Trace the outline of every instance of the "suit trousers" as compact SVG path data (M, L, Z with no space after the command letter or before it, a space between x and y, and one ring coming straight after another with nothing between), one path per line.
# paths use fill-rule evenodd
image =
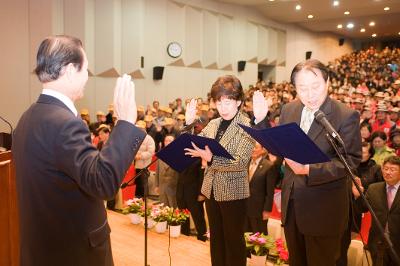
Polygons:
M335 266L340 254L340 250L342 234L335 236L311 236L302 234L297 226L293 199L289 200L285 227L284 225L285 236L287 243L290 256L289 257L289 265L292 266ZM301 215L307 215L306 213Z
M211 260L213 266L246 266L246 247L244 237L244 226L246 214L246 199L227 201L216 201L211 193L211 199L206 199L206 208L209 222L210 232L210 238Z
M257 232L264 233L266 236L268 233L268 228L267 230L268 220L263 220L262 217L251 217L247 216L246 218L245 225L245 231L247 232L251 232L255 233Z
M138 198L143 198L144 196L144 186L143 179L142 175L141 175L137 177L134 182L136 186L135 191L135 197ZM136 175L143 169L139 169L135 168L135 173Z

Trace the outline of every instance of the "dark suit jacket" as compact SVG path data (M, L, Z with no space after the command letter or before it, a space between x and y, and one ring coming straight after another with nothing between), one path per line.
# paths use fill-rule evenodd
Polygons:
M126 121L119 121L112 132L107 143L100 152L92 145L89 130L79 117L75 116L62 102L52 96L40 95L39 99L22 115L14 132L13 154L15 158L20 225L20 249L21 265L47 266L60 265L112 265L109 239L110 229L107 221L104 200L113 198L119 188L125 173L129 166L144 137L144 133Z
M323 127L314 119L308 134L312 141L332 160L329 162L310 165L310 172L308 176L294 174L290 167L285 167L285 174L282 185L282 223L285 224L289 198L293 199L295 209L297 225L301 233L313 236L323 236L336 235L342 233L347 225L348 219L349 195L347 185L346 172L344 167L337 157L335 151L331 146L325 135L326 133ZM350 165L355 169L358 165L361 159L361 139L359 127L359 113L347 107L343 104L328 97L319 109L325 113L328 120L343 139L347 150L348 158ZM303 105L298 99L292 102L283 106L282 112L280 118L280 123L284 124L292 122L300 123Z
M262 158L257 167L249 184L250 188L250 196L247 201L247 216L257 218L262 218L262 212L264 211L271 212L273 203L274 195L275 184L277 179L278 174L276 171L276 169L268 159Z
M369 186L366 195L367 199L370 204L383 228L385 228L387 222L390 235L390 239L392 242L395 250L397 254L400 254L400 193L398 190L395 197L390 210L388 209L387 198L386 182L377 182L379 183L374 183ZM371 226L369 233L368 242L368 247L374 257L377 251L378 244L383 242L381 235L373 218ZM359 206L364 212L368 211L367 207L363 204L361 197L357 201L357 206Z
M187 204L190 204L194 202L197 203L197 198L201 193L201 188L203 180L204 171L201 167L201 160L199 159L194 163L187 168L182 172L178 174L177 193L176 195L178 207L181 208L188 208Z

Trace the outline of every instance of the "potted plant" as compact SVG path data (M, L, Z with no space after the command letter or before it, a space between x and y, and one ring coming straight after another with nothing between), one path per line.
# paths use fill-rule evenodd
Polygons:
M135 224L139 224L141 221L140 214L143 204L143 200L140 198L132 198L134 199L130 199L125 202L126 206L126 207L122 209L122 213L128 215L131 221L131 223Z
M166 208L163 204L159 204L157 205L153 205L151 209L150 215L151 219L153 219L156 224L155 225L155 229L157 233L163 233L166 231L167 227L167 222L169 215L169 211L167 207Z
M269 251L268 258L270 260L274 262L274 265L279 265L288 264L289 260L289 253L285 243L280 237L279 239L275 240L274 245Z
M155 224L154 220L150 217L151 212L151 208L147 208L145 212L145 210L144 204L142 207L141 205L140 212L138 213L141 217L141 220L144 227L145 225L145 214L147 217L147 228L152 228Z
M250 251L251 255L251 265L256 266L265 266L266 260L270 249L274 247L275 243L274 239L272 237L259 232L255 233L250 232L246 232L245 235L246 248Z
M170 227L170 236L173 237L179 237L181 228L181 224L186 221L189 218L190 212L186 209L181 210L168 207L167 206L169 215L168 216L168 224Z

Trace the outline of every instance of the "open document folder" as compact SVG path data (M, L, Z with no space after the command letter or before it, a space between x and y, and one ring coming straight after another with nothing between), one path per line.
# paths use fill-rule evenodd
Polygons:
M199 158L193 158L189 156L185 155L185 148L189 148L193 149L192 142L198 147L202 149L207 145L215 156L224 157L228 159L234 159L220 144L220 143L213 139L190 134L184 133L164 148L159 151L156 156L167 164L176 171L181 172L187 168Z
M313 164L331 161L319 148L301 129L296 123L288 123L290 124L281 125L276 127L259 130L242 125L238 125L241 127L252 137L271 153L276 156L288 158L302 164Z

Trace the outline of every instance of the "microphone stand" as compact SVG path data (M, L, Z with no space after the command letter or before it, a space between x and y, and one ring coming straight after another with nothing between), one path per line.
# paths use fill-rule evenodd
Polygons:
M144 192L143 198L144 204L144 224L145 228L144 243L144 250L145 248L144 255L144 266L149 266L149 264L147 264L147 260L148 234L148 222L147 207L148 187L148 179L150 175L148 168L152 165L157 161L158 161L158 158L156 158L149 164L133 177L129 180L121 185L121 189L123 189L127 187L128 186L132 186L131 182L135 180L139 177L142 176L143 180Z
M360 187L355 180L356 177L348 163L346 158L347 154L344 146L339 147L334 138L327 132L326 136L334 149L340 160L347 170L348 174L360 195L365 205L368 209L370 213L378 228L378 230L383 237L384 240L388 246L393 259L397 265L400 265L400 260L393 247L393 244L390 239L388 235L379 221L376 215L368 201L365 196L362 192Z
M150 164L149 164L133 177L129 180L128 181L121 184L121 189L123 189L127 187L128 186L133 186L130 183L140 176L142 176L143 180L144 190L144 197L143 197L145 212L144 218L145 232L145 262L144 266L149 266L147 263L147 251L148 233L148 229L147 208L148 186L148 179L150 175L148 168L156 162L158 161L158 158L154 158L156 159L152 160ZM188 127L194 125L199 122L197 121L182 129L179 135L190 132L191 128ZM200 118L199 121L203 121Z

